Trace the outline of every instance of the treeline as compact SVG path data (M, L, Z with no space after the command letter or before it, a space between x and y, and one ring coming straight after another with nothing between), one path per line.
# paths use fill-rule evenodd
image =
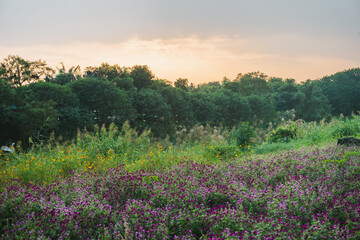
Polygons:
M121 126L127 120L139 131L150 129L155 137L173 136L178 126L190 127L196 124L220 125L231 128L243 121L268 123L277 119L285 111L294 110L295 114L292 118L307 121L317 121L341 114L348 115L360 110L360 68L350 69L318 80L296 83L294 79L273 78L259 72L240 74L233 80L225 78L220 82L212 82L196 86L189 84L187 79L177 79L174 83L161 79L157 79L147 66L122 67L105 63L98 67L87 67L82 74L79 67L73 67L67 70L64 66L56 70L49 68L43 61L29 61L17 56L10 55L0 63L0 144L21 141L24 147L28 146L30 136L34 142L47 140L52 133L64 140L69 140L75 137L78 129L94 130L94 125L102 125L109 126L111 122Z

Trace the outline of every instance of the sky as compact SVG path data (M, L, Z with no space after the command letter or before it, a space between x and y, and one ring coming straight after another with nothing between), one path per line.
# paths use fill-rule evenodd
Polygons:
M292 78L299 82L318 79L347 69L360 67L360 0L197 0L30 0L0 0L0 61L10 55L16 55L29 60L45 60L48 65L55 68L62 62L68 67L80 65L83 69L88 66L99 66L104 62L121 66L147 65L157 78L173 81L179 78L187 78L191 82L196 84L221 80L225 77L233 79L240 73L254 72L259 71L273 77Z

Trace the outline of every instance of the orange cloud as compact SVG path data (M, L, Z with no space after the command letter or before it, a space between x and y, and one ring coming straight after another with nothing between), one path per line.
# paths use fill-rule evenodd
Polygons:
M360 66L359 62L340 58L326 57L319 55L287 55L270 50L266 51L258 46L262 41L251 41L240 38L216 37L201 39L195 36L183 38L143 40L138 38L132 38L126 41L117 43L105 43L97 42L87 43L77 42L65 44L47 44L19 47L12 47L0 46L0 57L4 58L10 54L16 54L24 58L32 60L39 59L45 60L51 66L57 66L61 61L67 66L80 65L83 69L87 66L99 66L103 61L112 64L117 64L121 66L148 65L157 77L174 81L178 78L188 78L190 82L197 84L202 82L219 81L225 76L231 79L240 73L259 71L269 75L287 78L294 78L298 81L303 81L307 79L314 79L346 69Z

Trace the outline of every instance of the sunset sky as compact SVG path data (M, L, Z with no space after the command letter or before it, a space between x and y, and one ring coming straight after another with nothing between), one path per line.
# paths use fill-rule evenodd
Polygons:
M295 79L299 82L309 79L315 79L346 69L360 67L360 0L354 0L216 0L88 0L0 0L0 55L1 61L10 54L17 55L29 60L45 60L50 66L57 67L61 61L67 66L80 65L83 69L87 66L98 66L103 62L123 66L148 65L157 78L174 81L178 78L187 78L195 84L213 81L221 81L225 76L232 79L239 73L259 71L271 76Z

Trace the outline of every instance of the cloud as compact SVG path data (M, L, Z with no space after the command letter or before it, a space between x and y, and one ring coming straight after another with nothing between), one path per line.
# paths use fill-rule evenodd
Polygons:
M265 39L248 39L237 37L213 37L204 39L195 36L165 39L159 38L148 40L136 37L117 43L89 42L77 42L62 44L43 44L18 47L0 46L0 57L4 58L10 54L17 54L23 58L33 60L40 58L55 68L61 61L67 66L80 65L83 69L88 66L98 66L102 63L117 64L121 66L148 65L157 77L174 81L178 78L188 78L190 82L196 83L215 81L221 81L224 75L232 79L239 73L259 71L269 75L287 78L294 78L299 81L304 81L308 79L314 79L346 69L360 66L360 60L353 60L334 54L324 55L312 50L309 52L305 51L301 52L307 45L298 45L296 50L291 44L286 46L286 41L282 42L283 48L291 52L279 51L278 46L272 47L261 47Z
M206 39L216 36L240 36L244 38L251 38L288 33L304 35L314 37L325 36L329 37L338 36L348 38L352 33L356 34L359 30L360 16L358 12L360 5L359 0L315 0L290 1L286 0L226 0L222 1L214 0L185 0L179 1L157 0L73 0L31 0L0 0L0 28L4 37L0 38L0 44L17 46L52 43L90 42L95 41L110 43L116 43L137 36L142 39L150 40L158 38L165 39L195 36Z

